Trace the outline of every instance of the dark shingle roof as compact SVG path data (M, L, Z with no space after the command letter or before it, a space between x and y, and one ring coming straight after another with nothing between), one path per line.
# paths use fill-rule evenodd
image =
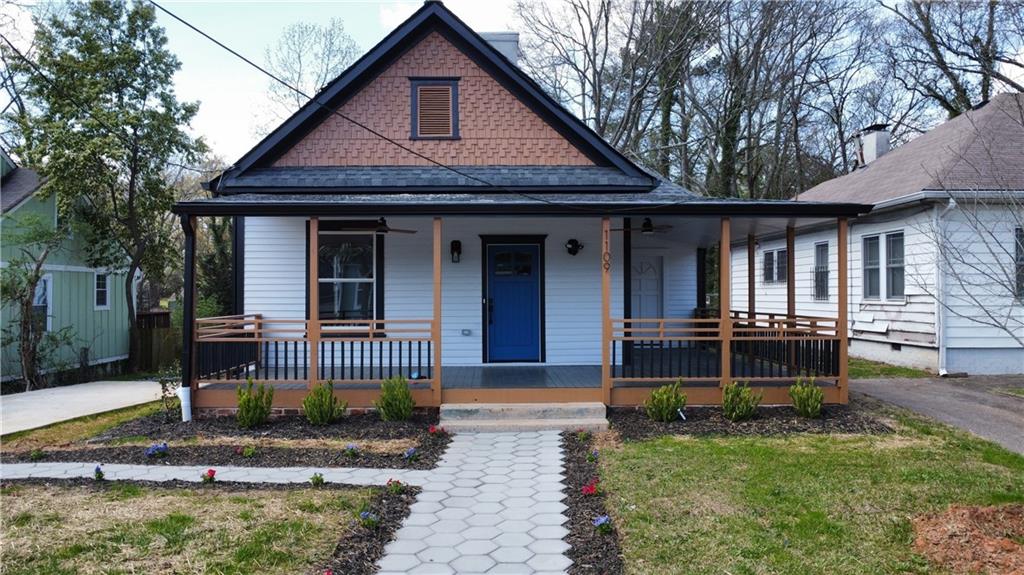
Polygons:
M996 96L986 104L950 120L849 174L824 182L800 195L799 200L876 203L926 191L1024 190L1024 94L1005 93Z
M18 167L14 167L0 182L0 211L5 212L13 208L30 196L40 187L42 180L38 173L31 169Z
M436 166L423 167L411 166L375 166L371 167L279 167L252 169L237 176L225 178L217 192L226 193L249 191L325 191L332 190L427 191L469 189L476 191L490 187L538 190L549 188L563 191L629 189L645 191L651 189L651 179L631 176L614 167L582 166L458 166L451 170Z

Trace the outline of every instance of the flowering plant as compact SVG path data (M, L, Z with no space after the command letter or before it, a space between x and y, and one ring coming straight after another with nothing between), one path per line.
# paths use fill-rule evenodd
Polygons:
M250 458L255 456L256 452L255 446L249 445L244 446L238 446L234 449L236 454L246 458Z
M591 439L591 433L583 428L579 428L576 432L576 436L578 440L582 442Z
M105 479L105 475L100 465L96 465L94 472L94 479L97 481L101 481Z
M598 492L598 480L594 479L589 483L583 486L581 489L582 494L587 496L596 495Z
M158 444L154 444L149 447L145 450L145 456L148 458L162 458L168 456L168 446L166 442Z
M402 457L408 461L414 461L418 459L419 455L417 450L415 447L411 447L405 451Z
M587 454L587 461L591 463L597 462L599 457L599 453L598 450L594 450Z
M376 528L379 524L379 517L375 514L369 511L362 511L359 515L359 522L363 527L372 529Z
M359 447L355 444L347 444L342 453L347 457L354 458L360 456L360 451Z
M604 535L610 534L612 531L612 526L610 517L607 515L602 515L595 518L592 522L598 532Z
M386 484L386 488L389 493L396 494L401 494L405 489L405 485L399 480L393 479L389 479Z
M215 477L216 471L212 468L201 474L201 479L203 483L215 483Z
M315 487L320 487L325 483L325 479L321 473L317 472L312 475L310 479L311 485Z
M444 427L439 427L433 424L428 427L428 433L432 435L447 435L447 432Z

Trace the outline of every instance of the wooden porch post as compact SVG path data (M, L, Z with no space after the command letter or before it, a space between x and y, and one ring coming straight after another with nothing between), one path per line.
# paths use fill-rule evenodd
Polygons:
M721 383L723 387L731 381L731 356L732 322L730 313L731 297L731 271L730 221L729 217L722 217L721 222L719 268L719 301L721 348Z
M787 271L787 275L786 279L787 285L787 315L789 319L795 318L796 314L795 285L795 255L794 251L795 239L795 230L793 226L787 226L786 231Z
M848 222L846 218L838 218L838 230L837 234L838 252L838 310L836 327L839 340L839 401L844 404L848 403Z
M431 338L433 342L433 375L431 384L433 405L440 406L442 395L442 332L441 328L442 314L442 223L441 217L434 217L433 222L433 319L431 331Z
M195 415L196 396L198 389L195 373L195 316L196 282L195 274L196 228L196 216L182 215L180 220L184 235L183 312L183 325L182 334L183 340L181 369L182 375L182 387L189 387L191 396L192 416Z
M307 326L306 325L307 341L310 347L309 352L309 375L307 385L308 389L312 389L317 382L319 370L319 360L318 356L320 335L319 319L318 260L319 249L318 244L319 237L318 232L318 217L311 217L309 221L309 250L308 259L309 263L308 276L309 294Z
M748 273L747 281L748 301L748 317L752 320L756 318L756 305L755 282L756 267L755 246L755 236L752 234L748 234L747 239Z
M607 405L611 405L611 365L610 361L611 327L610 309L611 291L610 218L604 217L602 221L602 256L601 283L602 297L601 304L602 326L601 350L602 366L602 390L603 402Z

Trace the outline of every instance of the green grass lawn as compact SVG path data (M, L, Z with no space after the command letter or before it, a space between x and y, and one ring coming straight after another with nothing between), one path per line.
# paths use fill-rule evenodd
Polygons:
M81 417L57 423L44 427L7 434L0 437L0 445L4 449L31 449L63 445L89 438L130 420L156 413L164 409L161 400Z
M997 446L903 412L887 411L895 419L896 434L885 436L839 436L805 435L770 438L665 438L622 445L602 452L602 484L609 494L607 505L620 531L628 573L839 574L937 573L912 550L911 516L943 509L951 503L984 505L1024 501L1024 458Z
M902 367L868 360L860 358L851 357L848 362L849 376L852 379L871 379L894 378L923 378L932 377L935 375L925 371L914 368Z
M11 575L42 575L82 573L126 574L131 573L185 573L250 574L307 573L330 556L341 538L351 531L355 514L371 495L370 489L235 490L230 488L202 489L155 489L124 484L112 484L100 491L82 487L27 485L6 486L0 494L2 526L3 573Z

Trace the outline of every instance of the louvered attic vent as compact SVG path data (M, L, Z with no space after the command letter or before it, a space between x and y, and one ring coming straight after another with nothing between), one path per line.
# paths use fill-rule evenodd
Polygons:
M457 89L455 81L441 80L414 82L413 121L413 138L458 138Z

